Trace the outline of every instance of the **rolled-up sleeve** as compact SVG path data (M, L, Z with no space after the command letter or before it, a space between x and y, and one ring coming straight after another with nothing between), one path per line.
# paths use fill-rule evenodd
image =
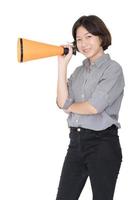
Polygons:
M73 93L72 89L72 85L73 73L68 80L67 83L68 93L68 97L65 102L62 109L68 109L70 105L72 105L74 101Z
M116 64L107 68L105 72L103 73L102 77L98 83L98 84L91 96L88 100L90 104L96 108L97 112L98 113L102 112L105 108L112 104L123 92L125 84L122 70L121 66L117 64Z

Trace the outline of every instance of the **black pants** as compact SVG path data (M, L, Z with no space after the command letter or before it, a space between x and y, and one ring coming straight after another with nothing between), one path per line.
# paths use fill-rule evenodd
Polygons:
M122 158L122 153L118 135L118 131L117 126L113 125L106 129L101 131L97 131L81 128L77 128L71 127L69 135L70 139L70 143L67 152L64 162L60 179L56 200L78 200L82 190L89 175L91 184L93 196L93 200L113 200L113 198L116 182L119 172L121 164Z

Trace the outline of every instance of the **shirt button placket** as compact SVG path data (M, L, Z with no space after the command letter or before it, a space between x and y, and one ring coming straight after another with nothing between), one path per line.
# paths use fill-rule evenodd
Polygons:
M84 94L81 95L82 99L84 99Z

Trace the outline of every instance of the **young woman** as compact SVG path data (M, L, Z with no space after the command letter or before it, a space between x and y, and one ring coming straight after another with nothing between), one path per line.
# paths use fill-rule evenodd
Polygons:
M109 54L105 54L105 51L111 43L111 36L109 31L103 21L99 17L92 15L88 16L81 16L75 23L72 30L75 45L78 51L86 57L81 66L77 67L70 77L67 82L67 70L68 64L72 56L72 48L70 45L66 45L69 49L69 53L65 56L58 56L58 71L57 94L57 105L62 109L69 114L68 119L68 126L70 129L69 138L70 136L70 142L64 162L60 179L56 200L77 200L79 197L89 175L93 196L93 200L112 200L113 198L116 183L122 160L122 153L119 140L118 129L120 128L120 124L118 121L119 112L124 90L124 79L121 66L115 61L110 58Z

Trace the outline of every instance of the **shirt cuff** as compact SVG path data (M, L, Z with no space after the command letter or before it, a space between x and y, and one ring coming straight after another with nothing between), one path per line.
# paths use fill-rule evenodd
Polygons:
M99 94L96 95L98 96L94 96L87 101L90 103L94 108L95 106L95 108L97 111L97 113L103 112L103 111L108 105L108 96L99 91Z
M66 109L65 110L69 108L73 103L74 102L72 98L67 98L64 104L62 109Z

